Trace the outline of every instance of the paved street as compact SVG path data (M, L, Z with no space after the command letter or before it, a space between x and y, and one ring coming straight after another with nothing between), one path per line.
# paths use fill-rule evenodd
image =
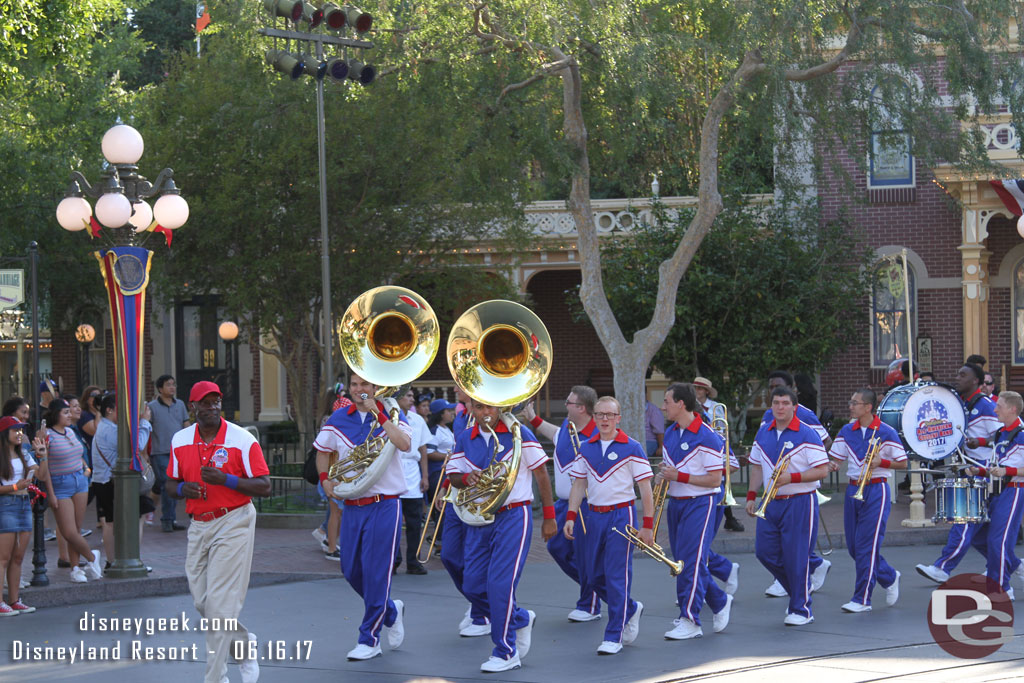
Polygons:
M645 558L637 558L634 596L646 604L638 640L616 657L599 657L593 652L600 641L604 622L572 625L564 619L572 603L572 585L551 562L533 562L526 568L518 593L522 604L538 614L532 649L522 669L486 679L498 681L676 681L709 678L728 681L809 680L827 676L830 683L893 679L930 681L1018 679L1024 657L1024 632L1018 623L1014 639L993 656L977 661L952 658L932 642L924 617L932 585L914 573L913 565L934 556L936 546L907 546L887 549L886 558L904 574L899 605L887 609L881 589L875 589L875 612L850 616L838 610L852 592L853 564L844 551L836 551L828 581L814 599L815 623L806 627L784 628L785 601L762 596L770 578L749 553L732 556L742 567L731 624L724 634L711 633L708 610L703 639L672 643L661 638L676 615L670 578L665 567ZM394 595L407 601L406 642L400 650L362 664L345 662L345 652L354 645L361 603L342 578L263 586L251 589L241 620L264 641L281 641L285 655L294 658L298 641L301 661L263 661L261 681L327 681L348 680L396 682L423 676L457 681L482 679L477 667L490 654L489 638L458 638L455 628L466 606L442 570L422 577L400 574L395 577ZM73 678L79 683L118 680L172 681L202 679L203 661L169 662L142 661L86 662L72 666L47 662L11 663L13 639L30 642L33 646L109 646L120 640L122 660L128 660L133 639L143 647L190 647L197 643L199 661L205 659L201 633L107 634L78 630L79 621L87 610L99 617L174 617L184 611L195 627L196 615L187 596L180 595L52 607L2 622L0 680L57 681ZM976 572L983 566L980 555L972 554L961 569ZM240 680L236 666L229 669L232 681Z

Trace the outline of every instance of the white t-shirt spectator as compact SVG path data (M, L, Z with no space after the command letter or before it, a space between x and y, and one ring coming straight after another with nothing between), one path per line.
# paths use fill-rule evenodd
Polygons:
M414 410L405 413L412 430L410 451L401 451L399 455L407 488L407 492L399 497L404 498L421 498L423 494L419 487L422 479L420 466L421 454L419 449L430 442L433 437L430 432L425 420Z

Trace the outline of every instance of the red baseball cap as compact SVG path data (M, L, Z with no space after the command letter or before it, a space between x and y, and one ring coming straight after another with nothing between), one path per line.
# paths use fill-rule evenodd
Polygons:
M13 428L25 428L27 425L21 422L12 416L7 416L0 419L0 433L1 433Z
M189 398L189 402L196 402L200 401L206 396L212 393L216 393L219 397L223 395L217 384L211 381L200 381L193 385L190 391Z

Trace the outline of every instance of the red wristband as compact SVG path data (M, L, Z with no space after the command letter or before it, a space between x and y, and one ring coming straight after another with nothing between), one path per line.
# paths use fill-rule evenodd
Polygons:
M757 495L756 491L748 490L747 494L746 499L748 502L756 500Z
M569 510L566 514L566 521L575 521L577 517L577 512L575 511Z
M556 517L554 505L549 506L543 506L542 510L543 512L543 520L552 520Z
M790 483L802 483L802 477L800 472L795 472L790 475L791 479L790 478Z
M446 477L443 481L442 485L441 483L442 488L446 489L450 487L452 485L451 484L450 480Z
M328 473L324 472L320 472L319 475L319 481L322 483L328 479Z
M1006 472L1006 475L1011 477L1016 476L1018 476L1018 468L1014 467L1007 467L1005 468Z
M390 419L384 405L379 401L377 402L378 412L377 419L382 426L386 424Z
M981 467L978 468L979 474L979 476L987 476L988 472L987 468Z
M892 462L891 460L887 459L881 459L879 462L879 467L885 469L891 468Z
M643 529L653 529L653 523L654 519L653 516L643 516Z
M539 416L535 416L530 422L530 426L535 429L539 427L545 421Z
M678 472L677 470L676 479L677 481L683 483L688 483L690 480L690 473Z
M987 446L988 444L988 439L985 437L977 437L978 445L981 446Z

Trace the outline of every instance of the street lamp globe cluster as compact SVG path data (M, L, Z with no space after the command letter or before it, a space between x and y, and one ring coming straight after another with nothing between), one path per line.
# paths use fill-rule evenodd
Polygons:
M149 230L154 223L168 230L174 230L184 225L189 215L189 206L174 183L171 169L163 169L153 184L137 173L137 164L144 151L144 141L138 131L129 125L114 125L104 135L101 142L102 152L109 165L103 174L103 181L92 187L80 172L72 172L72 179L65 197L57 206L56 214L59 224L68 231L75 232L92 227L93 215L100 225L115 231L109 235L114 242L120 244L134 244L134 234ZM85 196L96 198L95 211ZM152 207L146 200L158 196Z

